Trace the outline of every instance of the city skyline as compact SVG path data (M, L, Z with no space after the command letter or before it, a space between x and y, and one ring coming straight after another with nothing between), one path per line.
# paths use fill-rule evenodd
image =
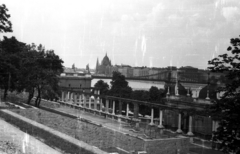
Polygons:
M43 44L48 49L53 49L64 61L64 66L69 67L74 63L76 67L84 68L88 63L91 69L95 68L97 58L102 59L107 51L113 65L126 64L132 66L162 67L173 66L179 67L184 66L192 66L201 69L206 69L207 65L207 61L220 54L226 53L231 38L238 37L240 17L240 2L236 0L198 0L194 1L188 0L179 1L155 0L149 1L145 0L137 1L130 1L124 0L120 1L100 0L102 1L91 0L87 2L83 1L33 1L25 0L21 1L11 0L2 0L7 7L11 16L10 20L13 25L13 33L2 34L8 36L14 36L20 41L27 43Z

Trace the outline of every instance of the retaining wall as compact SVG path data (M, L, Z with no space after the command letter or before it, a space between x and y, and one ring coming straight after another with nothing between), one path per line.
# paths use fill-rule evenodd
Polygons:
M79 145L83 146L89 150L93 151L103 149L102 153L108 149L113 147L117 147L126 151L132 152L133 151L145 151L149 154L158 154L162 153L167 154L175 154L178 150L181 153L188 153L189 149L189 138L184 137L180 138L181 137L175 138L153 139L144 139L136 136L121 132L121 130L112 129L85 119L79 119L78 123L78 129L76 129L76 138L82 141ZM10 111L3 111L6 113L22 120L27 121L33 125L42 128L46 129L45 126L35 122ZM66 139L73 143L79 140L77 140L71 137ZM101 149L94 148L89 145L92 145ZM48 131L52 131L49 127ZM65 133L63 136L66 137ZM57 132L61 134L63 133Z
M93 123L87 122L82 122L79 128L78 135L81 136L81 140L91 145L97 146L98 147L102 149L105 149L113 147L118 147L125 150L130 152L133 151L145 151L149 154L158 154L162 153L167 154L174 154L178 151L185 154L188 153L189 149L189 138L184 137L180 138L155 139L153 140L149 139L145 139L135 136L118 131L99 125Z

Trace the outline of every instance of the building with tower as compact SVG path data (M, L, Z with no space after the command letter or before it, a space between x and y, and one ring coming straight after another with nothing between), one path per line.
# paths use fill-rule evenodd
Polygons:
M110 69L108 69L112 66L111 61L107 55L107 52L105 56L101 62L101 64L99 64L99 60L97 58L96 69L95 74L101 74L106 75L104 74L109 74Z

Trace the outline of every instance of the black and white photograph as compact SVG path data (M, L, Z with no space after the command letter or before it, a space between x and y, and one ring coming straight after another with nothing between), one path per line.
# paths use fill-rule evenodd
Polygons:
M0 0L0 154L240 154L240 0L235 0Z

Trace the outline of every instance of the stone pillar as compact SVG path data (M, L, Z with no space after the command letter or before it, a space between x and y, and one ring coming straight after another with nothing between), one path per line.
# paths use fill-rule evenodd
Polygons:
M70 97L70 92L68 92L67 99L68 102Z
M212 120L212 141L213 139L216 126L215 128L215 122L216 121Z
M207 90L207 95L206 99L209 100L210 99L209 96L209 90Z
M86 97L83 93L83 107L86 108Z
M187 97L188 96L190 96L190 88L188 87Z
M100 108L100 112L102 112L102 99L100 98L99 102Z
M113 105L112 111L113 109L112 114L115 115L115 100L112 101Z
M216 121L212 120L212 132L216 132L215 131L216 126L215 128L215 122Z
M72 91L70 97L70 102L73 102L73 97L74 93Z
M129 103L127 103L126 113L126 117L129 117Z
M176 87L175 91L175 95L178 96L179 96L178 89L178 85L177 84L179 83L176 83L175 89Z
M160 108L159 110L159 123L158 127L160 128L164 128L164 126L162 125L163 113L163 112Z
M139 110L139 104L135 103L134 104L134 118L138 118Z
M83 103L83 94L80 94L80 98L79 99L80 103Z
M105 110L106 113L109 113L109 101L110 100L106 99L106 103Z
M80 93L77 93L77 103L78 101L80 105L80 95L81 97Z
M192 132L192 117L193 116L189 115L189 127L187 135L189 136L193 136L194 134Z
M91 95L89 95L89 109L91 109Z
M150 125L154 125L154 120L153 122L154 118L154 108L151 108L151 120Z
M217 121L215 121L215 131L216 133L218 126L219 128L219 122Z
M179 113L178 124L177 134L178 133L182 133L181 126L181 113Z
M68 103L71 99L71 92L69 92L68 99Z
M168 90L167 95L170 95L170 90L168 85Z
M220 97L220 92L217 92L216 95L216 97L219 101Z
M97 110L97 97L95 95L94 100L94 109Z
M61 101L65 102L64 101L64 91L62 91L62 96Z
M65 96L65 102L67 102L68 101L69 93L68 91Z

